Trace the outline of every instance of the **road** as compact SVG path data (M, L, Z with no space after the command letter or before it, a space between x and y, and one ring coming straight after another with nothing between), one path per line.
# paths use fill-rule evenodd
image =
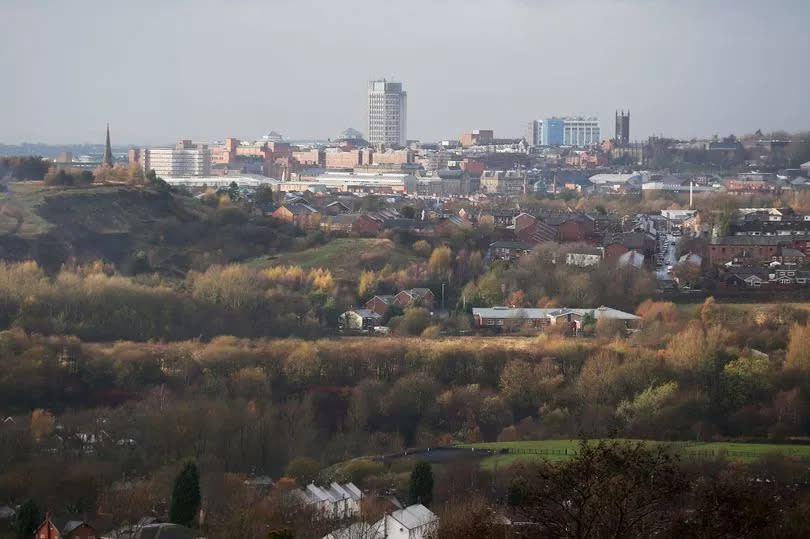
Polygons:
M657 250L664 254L664 261L662 265L656 264L656 278L663 281L672 279L671 275L667 272L667 266L674 266L676 263L676 248L679 237L674 236L671 234L661 234L659 236ZM664 247L663 242L667 242Z

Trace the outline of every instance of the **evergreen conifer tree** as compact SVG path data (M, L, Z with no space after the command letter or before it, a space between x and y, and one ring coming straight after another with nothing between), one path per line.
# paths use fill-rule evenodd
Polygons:
M415 467L411 475L409 491L409 504L422 504L428 507L432 500L434 481L431 465L427 462L420 462Z
M189 462L183 468L175 479L171 498L170 511L170 520L174 523L186 526L190 526L193 522L195 518L201 502L201 497L199 483L199 475L195 462Z

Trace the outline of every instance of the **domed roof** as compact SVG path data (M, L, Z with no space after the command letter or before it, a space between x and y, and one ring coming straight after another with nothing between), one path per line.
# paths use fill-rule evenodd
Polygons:
M338 140L350 140L363 139L363 134L357 130L352 128L347 128L338 136Z
M270 132L262 137L263 140L271 142L281 142L284 140L282 135L279 133L275 131L270 131Z

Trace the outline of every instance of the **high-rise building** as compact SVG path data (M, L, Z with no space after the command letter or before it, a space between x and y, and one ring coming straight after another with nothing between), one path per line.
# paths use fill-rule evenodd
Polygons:
M565 146L584 147L597 146L600 142L600 125L598 119L594 117L585 118L581 117L567 117L561 118L554 117L543 120L536 120L528 124L527 141L531 146Z
M402 83L389 82L385 79L368 81L368 141L374 145L385 145L391 147L404 147L406 143L406 108L407 94L402 88Z
M621 146L625 146L629 144L630 116L629 111L626 112L622 111L621 112L617 111L615 118L615 142Z
M193 144L189 139L178 142L175 148L154 148L141 150L140 159L146 174L153 169L158 177L176 177L207 176L211 174L211 151L206 144Z
M533 147L542 146L543 144L543 120L535 120L528 123L526 133L526 140L528 145Z

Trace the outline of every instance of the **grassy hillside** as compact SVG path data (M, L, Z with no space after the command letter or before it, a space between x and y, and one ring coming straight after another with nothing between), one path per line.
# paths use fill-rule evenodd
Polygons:
M659 442L651 441L652 444L661 443L669 444L685 457L706 458L716 458L723 457L733 460L749 462L773 455L781 455L810 460L810 445L725 442ZM508 450L510 453L484 458L481 466L488 469L506 466L519 460L546 459L553 461L566 459L575 454L579 440L543 440L537 441L495 442L489 443L467 444L460 447L473 447L483 449Z
M261 266L280 265L296 265L306 269L321 267L330 269L337 278L356 280L362 270L378 270L388 264L395 268L402 268L410 263L424 260L409 250L398 246L388 239L366 238L338 238L325 245L318 246L297 252L292 252L258 258L253 262Z
M99 258L112 263L125 272L134 267L133 260L146 257L149 261L148 270L180 274L191 268L201 269L213 264L240 261L289 247L293 232L289 228L272 220L261 218L252 219L235 209L217 210L191 197L149 188L105 185L80 187L50 187L38 182L11 183L8 192L0 194L0 257L11 260L34 259L50 271L55 271L64 263L70 261L85 262Z

